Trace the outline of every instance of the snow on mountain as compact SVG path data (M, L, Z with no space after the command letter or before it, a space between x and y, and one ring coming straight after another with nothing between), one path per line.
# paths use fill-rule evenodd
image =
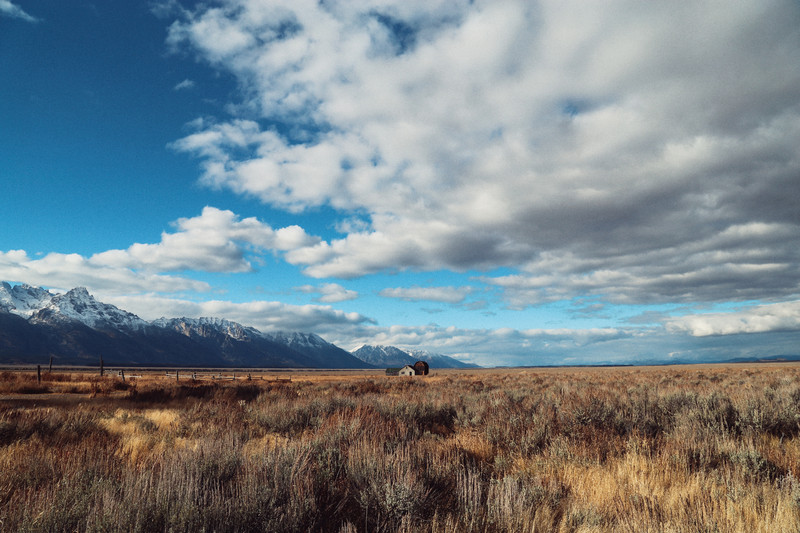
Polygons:
M324 339L312 333L290 332L281 331L272 333L260 333L265 337L274 341L291 347L295 349L300 349L317 348L329 345Z
M418 360L423 360L429 363L430 367L441 368L480 368L480 366L472 363L466 363L453 357L442 354L434 353L422 350L408 350L408 353L414 358Z
M252 350L268 351L274 357L279 355L284 358L279 366L298 366L324 368L364 368L370 366L347 352L312 333L290 332L264 333L254 328L245 326L225 319L215 318L205 318L193 319L184 317L173 319L162 318L151 322L153 326L177 332L189 338L202 338L208 341L217 340L223 355L234 349L230 340L240 341L249 344ZM244 350L243 345L237 345L236 350Z
M177 335L196 346L215 354L222 361L224 366L287 367L312 367L317 366L315 361L289 346L276 342L256 329L225 319L209 317L193 318L182 317L169 319L164 317L151 322L150 335L158 335L162 333Z
M195 319L185 317L168 319L163 317L151 322L152 325L157 327L174 330L186 336L190 337L194 335L202 337L207 337L213 334L223 334L236 340L245 341L253 338L262 336L263 334L254 328L245 326L241 324L225 319L209 317L203 317Z
M412 365L419 360L426 361L433 368L478 368L477 365L462 362L452 357L441 354L436 354L420 350L405 350L392 346L379 346L365 345L351 352L355 356L363 361L376 366L385 367L401 367L408 364Z
M31 362L46 354L55 356L64 363L86 364L103 355L106 361L121 364L189 365L267 367L370 368L368 364L312 333L284 332L265 334L254 328L220 318L162 318L149 323L131 313L98 301L83 287L75 288L64 294L52 294L45 290L25 285L12 286L4 281L0 289L0 361Z
M48 305L54 296L46 290L25 284L18 285L12 287L8 282L0 282L0 309L29 319L33 314Z
M301 353L315 352L335 347L320 337L312 333L286 332L265 333L258 330L226 319L207 317L203 317L195 319L183 317L170 319L162 318L150 322L154 326L171 329L188 336L195 335L205 337L215 334L223 334L237 340L246 341L260 338L281 345L286 346Z
M149 324L135 315L111 305L99 302L92 297L85 288L81 287L73 289L65 294L53 294L41 288L23 284L12 287L9 283L3 281L0 285L0 309L21 316L34 322L55 322L76 321L93 328L107 327L120 329L139 330Z
M31 314L31 322L59 322L72 321L79 322L93 329L105 328L137 331L147 327L149 323L135 315L109 304L99 302L83 287L77 287L62 295L54 295L47 305Z
M326 341L314 333L290 332L276 332L274 333L261 333L265 338L286 346L310 358L315 362L315 366L330 368L361 368L370 367L371 365L348 352Z
M417 360L406 352L393 346L381 346L365 345L350 353L356 357L369 364L381 367L401 367L408 364L413 365Z

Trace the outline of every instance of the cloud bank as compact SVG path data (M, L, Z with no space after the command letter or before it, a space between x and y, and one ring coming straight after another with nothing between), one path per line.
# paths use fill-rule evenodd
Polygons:
M674 332L687 332L694 336L700 337L716 335L732 335L748 333L760 333L780 331L800 331L800 301L793 301L772 304L752 306L739 310L726 313L713 313L681 316L666 321L667 328Z
M508 304L516 308L588 294L624 303L719 301L790 297L800 292L800 229L795 200L800 194L800 61L800 4L784 1L742 2L724 6L702 2L681 5L624 1L602 3L509 0L504 2L339 2L230 0L218 6L200 5L170 25L168 44L235 76L243 89L229 120L199 123L199 129L173 145L202 159L203 183L259 198L265 203L295 212L322 205L365 213L368 224L336 238L289 250L285 258L310 276L350 278L383 271L452 269L458 271L512 267L517 273L482 279L504 291Z

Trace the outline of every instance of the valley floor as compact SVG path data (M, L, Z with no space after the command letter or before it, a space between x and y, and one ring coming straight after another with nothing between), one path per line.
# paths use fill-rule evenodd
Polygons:
M99 377L94 371L43 373L40 383L35 372L0 372L0 531L320 531L497 532L546 531L597 532L800 531L800 363L668 367L569 368L436 371L426 378L385 377L381 371L259 372L190 379L191 371L169 376L164 370Z

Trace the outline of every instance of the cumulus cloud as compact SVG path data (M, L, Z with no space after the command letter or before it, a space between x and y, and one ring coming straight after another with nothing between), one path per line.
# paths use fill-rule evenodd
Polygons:
M8 0L0 0L0 16L4 16L21 19L28 22L34 23L39 22L39 19L30 15L17 5Z
M485 280L502 288L511 306L520 307L586 293L627 302L747 299L759 296L786 297L798 291L800 255L795 199L800 195L800 62L796 60L800 44L800 5L779 0L719 6L710 3L646 4L623 0L600 4L514 0L503 2L344 2L232 0L220 6L199 5L169 26L169 45L190 50L215 68L232 73L244 88L230 120L205 125L173 146L202 158L204 184L229 189L295 212L322 205L366 214L367 226L352 226L344 237L291 249L285 257L311 276L348 278L385 270L488 269L503 266L520 270L514 275ZM265 120L289 125L285 132L261 127Z
M320 295L315 300L324 303L333 303L351 300L358 298L358 292L346 288L336 283L327 283L319 286L305 285L298 288L301 292Z
M472 293L474 289L471 287L453 287L449 286L435 287L423 287L416 286L404 288L387 288L380 291L378 295L388 298L396 298L411 301L431 301L454 304L462 303L468 295Z
M78 254L50 253L40 258L31 258L24 250L11 250L6 252L0 251L0 279L50 287L66 290L79 286L85 286L91 290L114 294L134 292L156 291L169 293L188 291L204 292L210 290L210 286L206 283L185 278L158 274L136 272L130 269L99 265Z
M163 272L192 271L219 272L248 272L253 270L252 261L257 261L264 253L279 253L316 244L320 238L310 236L301 227L293 226L275 229L253 217L243 219L230 211L207 206L199 216L179 219L174 223L175 231L162 233L160 242L150 244L136 243L123 250L117 249L97 253L88 258L77 254L50 253L40 258L32 258L23 250L0 251L0 279L67 289L82 285L107 294L125 294L143 292L163 292L170 293L188 291L208 292L211 288L209 284L181 277L167 275ZM322 286L330 299L322 300L332 303L335 292L332 287ZM354 292L341 290L339 296L350 297Z
M245 254L249 251L286 251L315 244L319 239L308 235L299 226L290 226L276 230L253 217L243 219L229 210L222 210L212 207L205 207L199 217L177 219L174 225L178 231L171 233L162 233L161 242L153 244L136 243L124 250L111 250L93 255L89 260L92 264L109 267L164 271L198 270L212 272L246 272L253 269Z
M670 331L679 332L687 332L694 336L700 337L716 335L733 335L745 333L758 333L788 331L800 331L800 300L753 306L729 312L688 315L666 320L666 326Z

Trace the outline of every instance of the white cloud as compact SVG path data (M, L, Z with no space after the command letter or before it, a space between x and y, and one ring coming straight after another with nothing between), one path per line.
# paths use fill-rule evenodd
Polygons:
M319 286L305 285L297 288L303 292L313 294L319 294L316 300L323 303L334 303L344 301L353 300L358 297L358 292L346 288L336 283L327 283Z
M50 287L62 290L68 290L77 286L84 286L90 289L111 294L151 291L170 293L186 291L195 291L204 292L210 290L210 286L206 283L179 277L148 273L136 272L126 268L99 265L77 254L67 254L51 253L37 259L30 258L24 250L11 250L6 252L0 251L0 279Z
M0 16L5 16L13 18L18 18L33 23L39 22L39 19L30 15L17 5L8 0L0 0Z
M302 228L291 226L276 230L252 217L241 219L231 211L206 206L199 217L178 219L174 224L177 229L175 233L162 233L161 242L154 244L134 244L125 250L111 250L93 255L89 260L92 264L109 267L164 271L198 270L212 272L249 272L252 267L245 254L249 251L263 252L267 250L284 251L311 245L320 240L306 234Z
M178 91L190 89L195 87L196 83L192 80L188 79L184 79L184 80L175 85L174 90Z
M800 331L800 301L787 301L778 303L754 306L729 312L690 315L673 318L666 321L667 329L674 332L686 332L698 337L717 335L732 335L744 333L758 333L788 331Z
M449 286L435 287L423 287L416 286L404 288L387 288L380 291L378 295L388 298L396 298L411 301L431 301L454 304L462 303L468 295L472 293L474 289L471 287L453 287Z
M230 211L206 206L198 217L177 219L174 233L163 232L160 242L152 244L135 243L126 249L104 251L87 258L77 254L50 253L40 258L30 258L24 250L0 251L0 279L40 285L68 290L76 286L83 286L101 292L114 295L147 292L171 293L189 291L208 292L211 288L208 283L163 274L171 271L248 272L253 269L251 263L265 253L278 253L314 245L320 239L308 235L301 227L293 226L275 229L253 217L243 219ZM353 292L342 289L340 296L351 296ZM333 299L335 290L328 290L328 297Z
M170 26L169 44L190 49L215 67L234 73L244 90L232 120L206 126L174 145L203 158L204 184L229 189L293 211L324 205L365 214L370 226L341 224L349 233L342 238L289 249L285 258L313 277L353 277L384 270L489 269L502 266L520 269L518 276L493 280L505 289L509 304L518 307L584 293L630 302L746 299L763 294L780 298L797 292L800 236L794 199L800 194L798 145L800 141L799 5L780 1L737 3L720 10L714 3L667 4L618 1L600 3L510 0L505 2L270 2L232 0L218 8L202 5ZM292 125L286 136L259 126L261 118Z

